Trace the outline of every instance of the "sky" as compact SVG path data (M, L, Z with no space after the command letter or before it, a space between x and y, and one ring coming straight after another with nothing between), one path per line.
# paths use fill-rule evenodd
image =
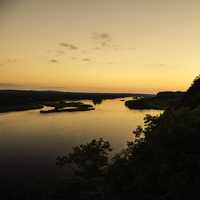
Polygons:
M186 90L194 79L200 72L200 0L195 0L0 0L0 89L51 89L71 91L98 92L129 92L152 93L168 90Z

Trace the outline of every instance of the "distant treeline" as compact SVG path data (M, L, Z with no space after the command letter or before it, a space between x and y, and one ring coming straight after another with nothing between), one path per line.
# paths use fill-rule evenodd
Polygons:
M148 97L152 95L144 94L120 93L93 93L73 92L51 91L42 91L20 90L0 90L0 112L13 111L23 110L36 109L40 108L47 102L51 101L72 100L77 100L88 99L92 100L95 104L100 102L105 99L111 99L129 97L137 97L139 96Z
M148 98L144 98L136 100L130 100L125 102L125 104L128 108L133 109L157 109L164 110L171 106L175 104L182 99L185 93L186 92L182 92L178 91L179 92L159 92L156 96Z

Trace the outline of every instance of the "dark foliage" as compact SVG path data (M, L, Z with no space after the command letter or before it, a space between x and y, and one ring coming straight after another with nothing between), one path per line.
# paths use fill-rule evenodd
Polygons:
M111 150L112 152L112 150L108 141L104 141L101 137L99 140L93 140L89 143L85 144L86 145L82 144L81 145L73 148L73 152L65 156L57 158L57 165L62 166L66 164L75 164L74 168L75 174L88 178L97 176L102 175L102 174L104 170L108 165L108 155Z
M73 148L73 152L65 156L59 157L57 159L57 164L61 167L67 164L71 165L74 173L73 178L67 181L66 188L68 192L68 197L82 199L86 200L95 199L104 199L106 181L105 183L105 174L109 165L108 164L108 155L111 150L112 152L109 142L105 141L101 138L98 140L92 140L91 142L84 145L83 144L79 146ZM73 191L78 191L78 197L76 192Z
M125 104L128 108L133 109L155 109L164 110L174 105L181 100L184 95L184 92L161 92L156 95L156 96L149 98L143 98L135 100L130 100L125 102Z
M145 117L145 128L139 127L133 132L135 136L133 141L127 143L127 148L115 156L108 165L106 158L106 168L101 168L103 171L94 175L87 170L82 170L83 174L77 174L76 178L81 178L85 181L92 180L102 180L92 183L93 188L84 190L84 183L80 190L86 196L79 195L75 199L95 199L90 196L92 192L96 199L121 200L137 199L140 200L168 200L191 199L195 200L200 198L200 114L200 101L196 101L199 97L199 87L200 79L197 78L186 94L183 100L175 106L173 106L166 110L165 113L158 117L154 117L149 115ZM74 149L74 153L70 154L67 160L71 157L74 161L77 156L79 161L82 156L79 168L85 168L88 158L94 158L90 154L90 144L81 146L83 148ZM95 153L96 159L101 158L101 153ZM98 152L102 152L98 147ZM91 175L89 179L86 176Z

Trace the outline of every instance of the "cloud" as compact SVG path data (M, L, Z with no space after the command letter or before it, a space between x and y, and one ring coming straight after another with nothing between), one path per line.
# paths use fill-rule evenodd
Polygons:
M88 62L92 60L88 58L84 58L83 57L82 61Z
M17 61L18 60L14 58L10 58L6 61L8 61L8 63L12 63Z
M113 42L113 38L112 37L109 33L103 32L96 32L92 34L92 39L97 42L95 47L94 50L104 50L104 48L109 48L117 51L120 50L126 50L124 49L131 50L136 50L136 48L132 47L127 47L122 49L121 45L120 44L116 44Z
M103 48L97 47L95 47L94 50L101 50Z
M54 59L50 59L52 60L49 60L49 62L54 63L58 63L58 60Z
M67 48L70 50L78 50L79 49L76 45L62 42L60 43L59 44L59 45Z
M99 43L98 45L102 47L106 47L110 46L111 40L112 40L111 36L107 33L93 33L92 38L94 40L98 42ZM96 50L100 50L100 47L96 47Z
M111 36L107 33L93 33L93 39L97 40L106 41L110 41L111 40Z

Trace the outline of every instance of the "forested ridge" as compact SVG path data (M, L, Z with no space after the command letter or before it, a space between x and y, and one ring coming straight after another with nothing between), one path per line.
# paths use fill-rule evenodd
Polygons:
M200 79L198 76L181 100L166 110L162 115L157 117L149 115L145 117L145 128L139 126L133 133L135 139L127 143L127 148L118 154L109 162L108 156L111 149L109 142L100 139L74 148L71 154L57 158L57 164L61 166L72 164L76 167L74 172L75 174L74 178L65 185L64 193L76 199L113 199L124 200L128 199L153 200L157 199L162 200L200 199L200 192L199 188L200 184L200 100Z

